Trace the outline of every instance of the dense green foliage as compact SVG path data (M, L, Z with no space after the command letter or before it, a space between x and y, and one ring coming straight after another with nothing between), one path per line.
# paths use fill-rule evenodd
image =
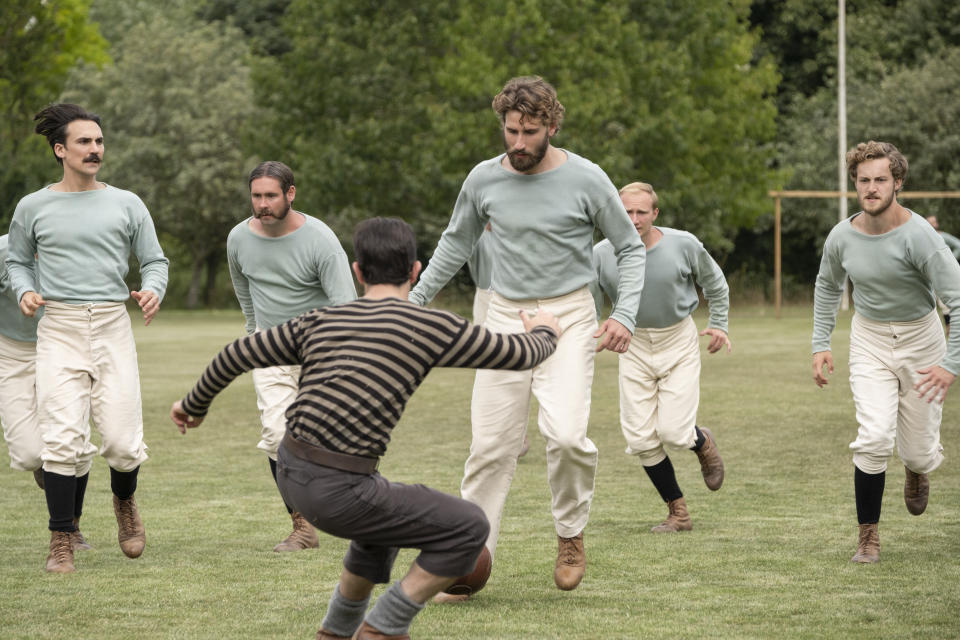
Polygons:
M0 228L5 228L20 196L59 176L42 139L32 134L31 115L47 103L69 97L104 115L109 150L103 176L140 194L153 212L175 267L168 305L220 304L232 298L222 271L225 231L247 211L243 176L257 160L272 158L290 163L298 177L298 208L327 220L348 247L354 222L370 215L400 215L416 226L423 256L429 258L466 175L477 162L501 152L501 137L490 100L510 76L540 74L556 86L568 115L554 143L599 163L617 186L638 179L653 183L661 198L661 223L696 233L725 267L739 292L756 282L765 290L772 270L772 205L768 189L836 189L837 3L833 0L646 0L519 0L515 2L303 0L58 0L9 0L0 19L0 106L6 115L0 135ZM869 138L892 140L912 161L906 189L945 190L960 188L955 159L960 152L960 5L946 0L847 0L848 146ZM809 292L818 262L819 245L836 218L836 202L809 199L784 204L784 271L790 294ZM960 230L960 218L946 201L907 201L920 212L938 214L946 230Z
M108 61L106 51L107 43L87 17L92 0L10 0L4 2L0 17L0 230L5 233L17 201L24 194L60 177L45 140L33 134L33 115L49 103L56 101L69 72L79 61L102 66Z

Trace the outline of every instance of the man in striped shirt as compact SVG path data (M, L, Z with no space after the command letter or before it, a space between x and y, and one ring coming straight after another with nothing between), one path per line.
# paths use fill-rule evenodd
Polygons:
M366 291L358 301L314 311L231 343L219 353L187 396L173 405L170 416L182 432L201 423L215 395L241 373L255 368L299 364L303 368L299 392L288 412L287 432L278 451L278 485L285 500L321 531L351 540L339 583L332 596L318 638L393 638L406 638L410 622L431 597L474 569L490 530L482 510L467 501L418 485L393 484L375 471L409 398L434 366L521 370L537 366L553 353L561 329L550 312L519 313L527 334L497 334L448 312L425 309L406 301L410 287L420 273L413 230L402 220L376 218L359 224L354 237L354 272ZM372 586L388 581L398 548L418 548L421 552L404 578L387 590L366 614Z

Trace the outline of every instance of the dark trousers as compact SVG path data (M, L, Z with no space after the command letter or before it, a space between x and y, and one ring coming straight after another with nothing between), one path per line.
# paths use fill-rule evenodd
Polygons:
M277 484L283 499L319 530L351 541L344 563L347 570L375 583L388 583L392 566L399 548L415 548L421 551L415 562L423 569L438 576L455 577L471 573L489 534L489 524L481 509L472 503L419 484L411 485L391 482L378 473L362 474L342 471L304 460L294 455L281 444L278 451Z

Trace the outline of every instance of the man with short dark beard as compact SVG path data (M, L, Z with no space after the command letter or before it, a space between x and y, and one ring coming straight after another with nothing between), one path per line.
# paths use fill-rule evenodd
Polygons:
M587 434L595 351L607 349L623 354L630 342L643 282L644 246L627 215L616 188L599 166L569 151L552 146L551 139L559 129L565 113L554 88L540 77L523 77L511 79L492 102L501 126L505 153L476 165L464 182L450 222L410 299L426 305L470 257L488 222L495 231L489 236L496 262L491 281L492 294L484 326L497 332L521 332L518 310L544 308L556 315L564 332L554 355L532 371L477 371L472 403L473 439L461 487L462 496L482 507L492 527L487 546L493 556L502 512L521 449L532 391L540 405L539 428L546 441L546 459L558 545L554 582L562 591L576 588L584 576L586 563L583 536L593 495L598 450ZM599 330L589 285L595 278L592 262L593 229L598 228L613 242L620 276L617 304Z
M859 563L879 563L879 522L888 460L895 447L905 468L904 500L909 513L920 516L928 506L929 475L943 460L940 432L943 401L960 368L960 332L954 332L946 345L936 309L936 296L940 297L955 316L960 310L960 265L936 231L916 213L900 205L897 198L908 172L907 158L891 143L871 141L853 147L846 155L848 174L854 180L862 211L837 224L827 237L815 289L813 352L813 377L819 388L827 384L826 372L832 373L834 367L830 344L846 276L851 278L855 311L850 332L849 374L858 425L857 437L850 447L853 452L855 497L859 531L858 548L851 561Z
M246 330L249 334L281 324L305 312L355 300L356 292L346 254L332 230L320 220L291 209L296 193L293 170L280 161L265 161L254 168L248 178L253 215L234 227L227 239L228 264L235 292L246 320ZM261 439L257 447L267 453L272 475L276 481L277 451L286 427L285 412L297 396L301 367L297 365L282 365L252 370L261 422ZM287 505L294 527L287 538L273 548L277 553L318 547L318 539L312 525L299 513Z

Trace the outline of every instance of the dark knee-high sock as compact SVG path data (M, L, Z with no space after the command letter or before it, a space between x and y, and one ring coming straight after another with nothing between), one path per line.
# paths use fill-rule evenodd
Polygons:
M885 483L885 471L878 474L868 474L855 467L855 475L854 480L857 515L859 524L870 524L879 522Z
M112 468L110 469L111 477L111 490L116 497L121 500L125 500L133 496L137 488L137 478L140 467L139 464L136 468L128 472L119 471Z
M643 467L648 476L651 480L664 502L669 502L682 497L683 495L678 485L673 465L669 457L665 457L665 459L656 465Z
M74 518L77 519L81 518L85 494L89 478L89 471L86 475L76 477L76 484L74 510Z
M72 531L76 529L73 523L74 516L77 478L73 476L67 476L54 473L44 470L44 487L49 514L49 530L54 531Z
M695 443L691 448L691 450L696 451L700 449L704 445L706 438L705 434L701 431L699 427L695 425L696 439Z
M268 461L270 465L271 472L276 484L277 478L277 462L271 458L268 457ZM292 514L294 510L284 501L285 506L288 512Z

